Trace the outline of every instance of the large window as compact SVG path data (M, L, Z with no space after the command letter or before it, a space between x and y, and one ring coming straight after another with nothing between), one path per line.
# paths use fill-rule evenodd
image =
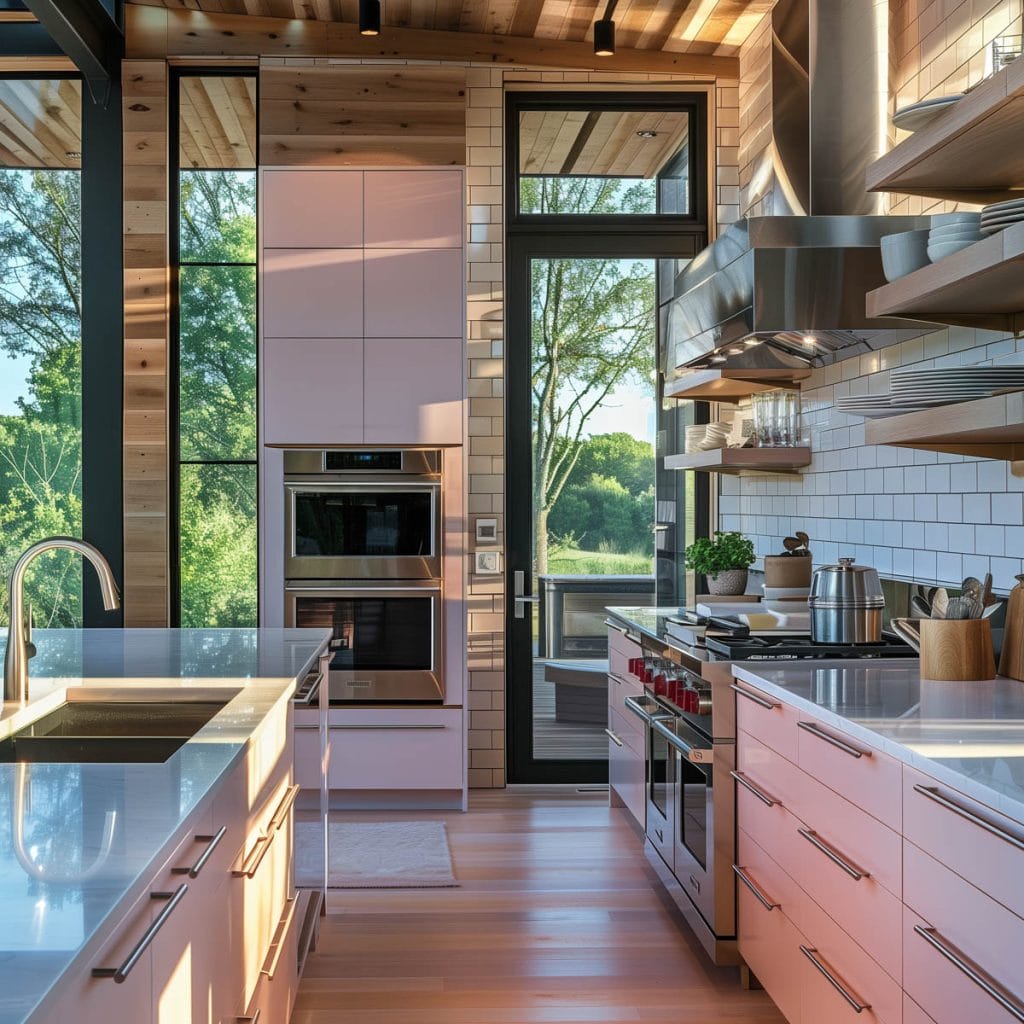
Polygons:
M0 401L0 578L6 580L18 555L33 542L53 534L82 535L82 366L81 175L81 83L73 78L43 80L0 78ZM80 626L82 622L81 558L60 551L37 561L27 580L26 595L38 626ZM8 622L7 588L0 588L0 625Z
M177 556L175 577L178 617L181 626L254 626L257 621L256 247L255 76L202 73L178 77L177 270Z

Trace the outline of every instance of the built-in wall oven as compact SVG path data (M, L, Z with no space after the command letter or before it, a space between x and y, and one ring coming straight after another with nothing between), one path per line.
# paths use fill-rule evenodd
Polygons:
M284 452L285 496L285 578L289 580L437 579L441 577L442 535L442 502L441 453L437 450L310 449Z
M285 626L327 628L332 630L328 683L330 704L367 703L440 703L444 702L442 586L439 581L426 580L390 581L321 581L287 584L285 594Z

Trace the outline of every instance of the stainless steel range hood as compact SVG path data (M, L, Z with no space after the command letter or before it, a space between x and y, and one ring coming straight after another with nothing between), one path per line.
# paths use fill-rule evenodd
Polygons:
M779 0L772 12L770 143L764 146L752 175L760 215L734 223L676 277L673 300L666 309L666 369L697 366L766 367L820 365L881 348L936 329L934 325L865 315L865 293L885 283L878 241L887 234L927 227L929 218L881 216L882 197L864 191L865 167L887 147L888 5L884 0Z

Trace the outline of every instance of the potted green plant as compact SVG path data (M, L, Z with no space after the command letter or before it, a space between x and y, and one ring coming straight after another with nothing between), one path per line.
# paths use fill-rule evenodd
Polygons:
M699 538L684 551L686 567L705 576L709 593L715 595L735 595L744 593L747 584L748 568L755 560L753 543L738 532L715 531L714 538Z

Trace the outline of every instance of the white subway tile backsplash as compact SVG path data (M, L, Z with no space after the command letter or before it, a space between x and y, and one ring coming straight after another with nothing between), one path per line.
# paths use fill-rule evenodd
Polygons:
M1003 493L993 493L991 497L991 514L992 522L1012 526L1018 526L1024 524L1024 495L1016 492L1007 492Z
M976 523L989 523L991 519L991 499L988 493L963 494L963 517L965 522Z
M977 553L992 556L1003 556L1005 552L1005 540L1004 527L996 525L978 525L975 532Z

